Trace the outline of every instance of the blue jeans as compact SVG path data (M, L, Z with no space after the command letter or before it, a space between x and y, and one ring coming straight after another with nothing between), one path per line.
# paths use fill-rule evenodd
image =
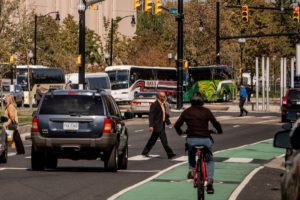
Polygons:
M189 171L193 171L194 170L196 153L192 147L192 146L201 145L205 146L212 152L213 152L212 149L213 144L210 138L187 138L186 143L187 141L188 147L188 155L189 167ZM213 157L206 162L207 174L208 179L213 179L214 175L214 166Z

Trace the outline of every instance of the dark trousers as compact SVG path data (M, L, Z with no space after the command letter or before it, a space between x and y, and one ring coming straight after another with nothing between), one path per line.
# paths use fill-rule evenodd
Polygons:
M15 130L14 131L13 139L16 147L17 154L25 154L25 151L24 146L19 133L17 129Z
M240 110L240 115L242 116L244 112L247 113L249 112L244 108L244 104L246 100L246 98L240 98L239 106Z
M162 128L164 129L160 132L153 132L150 137L142 153L143 155L147 155L155 144L158 138L160 138L162 144L168 156L172 156L174 154L171 148L169 147L167 137L165 132L165 128Z

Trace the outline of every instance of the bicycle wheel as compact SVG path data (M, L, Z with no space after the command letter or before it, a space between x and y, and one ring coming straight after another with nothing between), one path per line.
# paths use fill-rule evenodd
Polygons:
M201 168L202 164L202 159L199 159L197 162L197 192L198 200L204 200L204 185L202 180L203 180L202 167Z

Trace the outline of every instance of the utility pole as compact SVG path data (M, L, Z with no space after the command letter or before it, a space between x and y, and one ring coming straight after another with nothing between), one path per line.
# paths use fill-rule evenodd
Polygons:
M220 0L216 0L216 65L220 65L221 61L220 50Z
M82 88L80 89L84 89L85 75L85 19L86 1L84 0L80 0L80 3L78 8L79 16L79 55L81 55L81 60L79 70L79 84L80 84Z
M178 0L178 14L176 18L176 19L178 23L178 27L177 46L177 109L181 109L183 105L182 101L183 101L183 57L183 45L184 41L183 28L183 22L184 18L183 9L183 0Z

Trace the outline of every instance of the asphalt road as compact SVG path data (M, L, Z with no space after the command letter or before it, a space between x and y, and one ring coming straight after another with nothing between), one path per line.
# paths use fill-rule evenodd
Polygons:
M116 173L104 172L102 161L82 161L60 160L59 161L57 170L49 170L41 172L30 171L30 153L31 141L25 141L26 151L26 155L14 155L14 149L10 149L10 155L7 164L0 164L0 199L13 200L20 199L38 199L43 200L64 199L96 199L103 200L108 198L121 190L145 179L168 167L181 161L169 160L159 140L150 153L153 156L149 159L144 159L140 154L149 137L148 128L148 122L146 118L128 120L126 123L130 133L129 144L129 156L130 158L128 170L122 170ZM220 112L215 114L223 125L224 135L215 135L215 143L214 150L221 150L248 144L267 139L272 138L275 132L280 129L279 114L257 114L251 113L246 117L237 117L237 113ZM179 158L184 155L184 143L185 139L177 135L173 129L167 129L167 133L170 145ZM178 114L174 114L171 121L175 121ZM262 194L262 198L268 194Z

